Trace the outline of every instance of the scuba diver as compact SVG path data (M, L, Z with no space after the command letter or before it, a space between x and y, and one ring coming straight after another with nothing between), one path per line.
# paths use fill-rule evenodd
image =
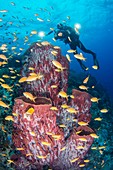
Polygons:
M60 24L57 25L57 30L53 30L51 31L47 34L45 35L49 35L54 32L54 39L57 40L58 40L58 39L62 41L66 44L70 44L69 45L71 49L76 51L76 52L72 53L75 55L79 53L77 53L77 48L78 46L83 52L87 53L92 54L94 63L94 66L97 66L97 69L99 69L99 65L98 61L96 57L96 54L90 50L86 49L85 47L79 39L79 36L75 30L75 29L69 26L64 25L60 23ZM84 65L80 59L77 59L77 61L78 61L80 65L83 70L87 70L88 68Z

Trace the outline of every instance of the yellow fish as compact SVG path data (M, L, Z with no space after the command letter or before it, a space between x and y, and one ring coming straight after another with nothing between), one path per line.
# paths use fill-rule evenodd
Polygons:
M0 59L6 60L7 61L8 60L6 56L2 54L0 54Z
M34 68L32 67L27 68L30 70L34 70Z
M71 119L69 118L65 119L68 121Z
M0 106L7 108L9 108L9 106L2 101L0 99Z
M79 167L84 167L86 165L84 164L79 164Z
M80 158L75 158L69 161L72 163L75 162Z
M99 68L97 67L99 66L95 65L91 67L96 70Z
M36 136L35 132L32 131L30 132L31 136Z
M11 70L10 73L15 73L15 71Z
M78 111L71 107L70 107L66 109L69 113L75 113L75 115Z
M75 133L78 134L82 132L82 130L78 131Z
M77 123L78 120L77 119L73 119L72 121Z
M80 84L79 89L85 90L89 90L87 89L89 88L83 85L81 85Z
M15 76L11 76L12 79L15 79L17 77Z
M109 111L106 109L101 109L100 112L103 113L107 113Z
M71 43L73 41L71 39L68 35L68 39Z
M40 47L42 46L42 45L38 43L35 44Z
M0 154L3 156L7 156L7 154Z
M3 64L8 64L8 62L3 61L2 64L5 65Z
M90 76L86 77L83 81L84 85L85 84L88 82L89 78L89 77Z
M27 114L32 115L34 112L35 111L34 108L32 108L32 107L28 109L26 113Z
M52 31L56 30L54 28L50 28L51 32Z
M52 61L52 62L54 66L61 70L63 70L63 68L61 64L59 62L55 60Z
M59 125L58 126L62 128L63 128L67 127L63 124Z
M49 132L46 132L47 135L51 135L52 137L53 133Z
M100 154L103 154L103 151L101 150L99 150Z
M44 41L40 43L44 46L50 45L51 44L47 41Z
M9 78L11 76L5 75L1 76L4 78Z
M39 33L35 30L34 30L30 32L32 33L30 34L34 34L32 35Z
M70 95L70 96L73 100L75 98L74 95Z
M62 104L61 107L65 109L71 107L66 104Z
M0 80L0 81L5 82L1 77Z
M23 48L19 48L20 52L21 51L25 50Z
M15 164L13 160L7 160L8 162L8 164L13 163Z
M26 81L27 77L22 77L21 79L20 77L19 83L22 83Z
M2 131L6 133L7 132L4 128L4 126L0 127L2 128Z
M59 86L55 85L51 85L51 88L57 88Z
M62 147L60 151L64 151L66 148L67 147L63 147L63 149Z
M6 84L1 84L2 87L8 89L10 89L13 88L8 85Z
M101 100L96 97L92 97L91 100L93 102L97 102L97 104L99 100Z
M16 148L16 150L20 150L18 151L24 150L24 148Z
M53 38L52 37L53 41L57 41L55 40L57 39Z
M24 92L23 95L27 98L34 102L36 101L34 100L38 97L34 97L31 93L27 92Z
M51 55L52 54L55 56L57 56L58 52L56 51L51 51Z
M37 76L37 74L35 73L31 73L28 75L33 76Z
M7 116L6 115L5 120L11 121L9 120L14 121L14 118L11 116Z
M45 46L47 45L49 45L51 44L47 41L44 41L40 43Z
M54 70L57 72L61 72L63 70L57 69Z
M46 156L37 155L38 158L41 159L46 159L47 158L47 154Z
M60 139L61 137L61 135L58 135L52 134L52 137L55 139Z
M13 70L13 68L9 67L9 70Z
M8 12L8 10L0 10L1 14L2 13Z
M59 46L55 46L52 48L56 49L60 49L60 47Z
M73 53L77 51L75 50L71 49L67 51L69 53Z
M107 147L105 146L101 146L97 148L101 149L105 149Z
M19 63L21 61L18 60L14 60Z
M66 53L66 57L70 63L72 60L69 58L71 57L67 54Z
M57 107L52 106L51 108L50 106L50 110L53 110L57 111L58 110Z
M19 84L15 84L15 85L20 87L20 85Z
M51 145L51 143L44 141L40 142L44 145L49 146Z
M18 47L12 46L14 47L11 47L12 50L14 50Z
M97 147L91 147L92 150L97 150Z
M37 74L36 76L34 75L30 75L32 76L27 76L29 77L25 80L27 81L31 81L29 82L37 80L38 78Z
M61 91L57 94L60 96L67 99L68 101L68 96L66 92L62 91Z
M81 137L79 138L78 139L78 140L83 141L87 141L87 139L82 137Z
M77 150L84 149L84 146L76 146L76 148Z
M44 76L40 73L38 73L37 76L38 80L41 80Z
M94 119L96 121L101 121L103 119L99 117Z
M18 116L18 114L16 113L12 113L13 116Z
M85 163L87 163L91 160L85 159L87 160L84 160Z
M85 60L87 59L83 57L82 53L78 54L75 54L74 57L80 60L86 61Z
M27 156L26 157L34 155L30 153L29 153L25 155Z
M86 122L80 121L77 123L81 126L87 126L89 124Z
M99 136L98 136L94 133L90 134L90 136L94 138L99 138Z
M43 22L44 22L44 20L40 18L37 18L38 21Z

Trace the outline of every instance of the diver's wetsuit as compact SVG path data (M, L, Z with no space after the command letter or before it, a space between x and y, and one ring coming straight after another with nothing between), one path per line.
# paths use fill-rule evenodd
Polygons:
M53 32L55 32L54 37L56 40L58 39L62 41L66 44L69 44L70 48L74 50L76 50L76 53L74 51L74 54L79 54L77 53L77 47L79 47L83 52L88 53L93 55L94 65L97 65L99 70L99 64L96 58L96 54L90 50L86 49L85 47L79 39L79 36L74 29L68 26L62 26L61 28L56 31ZM82 69L86 70L86 66L83 64L81 60L77 59L77 60L81 66L82 68ZM59 33L62 33L62 36L59 36Z

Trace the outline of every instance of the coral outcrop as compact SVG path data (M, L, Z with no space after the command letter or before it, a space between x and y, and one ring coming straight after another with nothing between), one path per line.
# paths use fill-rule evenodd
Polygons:
M24 55L23 62L22 60L23 66L23 67L21 71L21 76L24 77L29 77L31 73L34 73L42 76L42 77L36 80L29 83L23 83L23 90L29 91L38 96L43 96L51 98L54 103L55 104L57 104L62 100L57 97L58 93L61 89L65 91L67 91L68 83L67 84L68 78L69 64L67 59L66 58L66 57L61 56L61 52L59 48L57 49L53 48L55 47L49 44L47 45L43 45L40 43L34 43L26 52ZM52 62L54 60L55 60L62 64L63 69L64 67L63 71L60 71L54 66ZM54 89L50 86L55 85L58 87ZM33 70L28 69L31 67Z
M21 150L22 155L19 159L19 161L17 169L26 169L26 164L28 165L27 168L29 170L33 169L40 170L47 166L56 170L66 170L79 169L84 157L92 144L93 138L89 135L94 132L90 127L86 126L80 126L77 122L84 122L89 123L91 118L90 109L91 105L90 96L88 93L79 91L73 88L71 99L67 98L66 99L58 95L61 90L66 92L68 87L68 73L69 69L68 62L66 58L62 57L59 49L56 49L57 53L53 52L54 47L49 44L48 45L44 45L40 43L34 43L28 50L25 54L25 58L23 59L24 67L22 68L21 75L24 77L29 77L30 73L40 74L44 76L40 79L29 82L23 82L23 91L28 91L37 97L35 101L32 101L24 96L19 96L21 97L15 99L15 103L12 111L18 115L14 117L13 132L13 141L16 148ZM59 61L64 69L59 71L55 67L52 63L53 60ZM62 108L62 106L64 104L69 107ZM52 88L51 85L56 85L56 88ZM28 110L32 109L33 111L29 113ZM29 71L29 67L33 68L35 69L30 70ZM51 109L53 107L56 109Z

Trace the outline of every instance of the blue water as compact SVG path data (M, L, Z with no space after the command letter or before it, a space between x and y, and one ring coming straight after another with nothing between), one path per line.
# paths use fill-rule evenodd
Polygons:
M95 76L98 82L102 84L107 91L113 101L113 45L112 47L113 41L113 17L112 13L113 9L113 0L94 0L96 1L88 0L59 0L61 1L55 0L42 0L38 1L26 0L22 1L16 0L13 1L9 0L0 0L0 10L8 10L8 12L2 13L0 11L0 17L3 21L0 21L0 46L4 43L8 45L8 49L7 53L11 54L15 52L11 50L12 45L18 47L15 51L19 52L18 48L24 48L24 50L21 54L30 46L28 44L36 41L41 39L38 35L34 35L30 38L30 34L32 30L43 31L46 33L50 31L50 27L56 28L57 23L66 21L68 25L74 27L74 23L81 23L80 35L80 39L87 48L90 49L96 53L100 64L100 70L92 70L93 60L91 55L85 54L84 55L87 59L85 63L89 68L91 75ZM67 50L70 46L66 45L59 41L55 42L52 39L53 35L51 35L42 39L47 40L55 45L60 45L62 50L62 54L65 55ZM78 73L83 71L76 60L72 55L71 57L73 61L70 66L73 69ZM11 34L17 33L18 40L13 43L14 35ZM25 36L29 36L29 40L25 45L24 40ZM37 21L37 17L42 18L44 22ZM70 20L67 19L67 16L70 16ZM38 16L33 15L38 13ZM12 43L9 45L8 43Z

